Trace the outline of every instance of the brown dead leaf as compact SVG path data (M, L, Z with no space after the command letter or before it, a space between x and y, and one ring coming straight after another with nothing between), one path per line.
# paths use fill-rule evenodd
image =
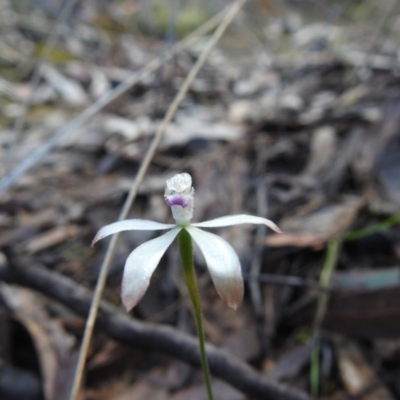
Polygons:
M57 227L49 231L47 231L42 234L37 236L32 239L27 243L26 248L29 253L33 254L59 244L77 235L80 229L77 225L68 225L66 226Z
M242 394L242 393L223 382L218 380L213 380L212 385L214 397L215 400L245 400L246 396ZM204 384L199 384L178 392L170 397L169 396L169 400L207 400L208 398Z
M166 389L157 387L147 382L140 381L132 387L128 389L123 393L114 398L114 400L133 400L131 399L140 400L169 400L170 398Z
M298 247L310 247L317 251L323 249L325 246L325 241L319 237L315 235L310 234L298 235L287 233L282 234L272 234L266 238L266 243L268 246L275 247L293 246Z
M332 163L333 158L337 149L337 134L334 128L330 126L327 126L316 129L312 134L310 146L311 148L309 160L303 172L303 176L321 176L321 171L325 171Z
M271 235L266 238L266 244L270 246L281 247L281 246L310 247L317 249L321 249L326 241L344 232L350 227L357 215L359 210L365 203L365 199L353 196L343 197L340 203L330 204L326 204L319 202L312 202L299 209L295 215L287 217L279 224L284 233L283 235Z
M100 351L88 362L87 367L88 370L99 368L112 365L116 361L126 357L131 351L131 349L127 349L126 347L117 342L111 340L107 342L101 351Z
M250 322L247 326L242 328L227 336L223 342L221 347L225 349L236 357L240 359L248 361L254 359L260 353L261 349L261 345L257 335L257 329L256 324Z
M41 73L44 79L53 87L55 91L59 93L62 98L67 102L73 105L78 106L85 104L87 101L87 96L85 92L79 83L70 79L66 77L58 70L49 64L43 64L41 68Z
M74 345L74 338L66 332L58 322L50 318L45 309L46 305L46 300L40 295L30 290L12 286L2 283L0 286L0 293L3 299L7 304L8 308L11 309L15 317L27 330L31 336L35 346L39 359L44 383L43 383L46 400L60 400L67 399L68 397L76 362L76 354L72 349Z
M343 339L336 339L336 345L340 375L349 395L355 396L362 400L394 400L394 398L377 375L373 369L367 362L358 347L351 341ZM363 391L367 394L362 395Z
M270 364L266 364L264 369L266 369L268 378L279 381L290 379L294 378L309 361L311 352L311 348L310 345L299 345L283 353L280 358L275 365L270 368ZM271 361L270 359L265 360L267 363Z

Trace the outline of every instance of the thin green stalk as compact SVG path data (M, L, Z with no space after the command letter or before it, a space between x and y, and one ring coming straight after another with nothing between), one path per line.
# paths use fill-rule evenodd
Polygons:
M385 230L396 224L400 223L400 213L396 213L388 218L374 225L358 230L348 232L344 236L344 240L354 240L362 238Z
M321 292L318 298L317 311L314 323L312 345L312 351L310 363L310 379L311 393L317 397L320 377L319 374L319 358L320 336L320 328L322 324L330 292L326 291ZM348 232L342 236L342 240L349 241L359 239L385 230L399 223L400 223L400 213L396 213L388 218L374 225L361 229ZM340 240L336 238L331 240L328 244L327 255L322 270L320 280L320 287L326 289L328 288L336 263L340 244Z
M312 350L310 365L310 380L311 392L313 396L317 397L320 378L319 373L319 360L320 334L320 330L324 317L329 297L329 291L325 290L325 291L320 292L318 299L316 316L315 317L313 329ZM325 289L329 287L330 283L337 261L341 240L340 238L331 239L328 244L326 257L322 269L320 279L320 286Z
M318 334L314 334L312 341L312 347L310 363L310 385L311 393L316 399L318 396L320 376L319 354L320 344L320 335L318 331Z
M179 246L185 281L188 289L193 308L193 310L196 322L199 344L201 360L201 364L204 376L208 396L209 400L214 400L211 384L211 379L205 346L205 340L203 324L201 303L194 266L193 257L193 249L192 240L188 232L183 228L178 235Z

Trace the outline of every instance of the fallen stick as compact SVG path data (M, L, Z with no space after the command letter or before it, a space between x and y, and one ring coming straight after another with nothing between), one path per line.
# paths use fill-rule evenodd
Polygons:
M96 324L98 327L114 339L126 344L145 350L159 351L179 359L196 367L200 367L200 357L196 338L177 330L172 327L134 320L114 306L102 300ZM265 400L312 400L307 394L296 389L291 388L266 378L246 364L212 345L207 345L207 354L211 371L213 375L220 378L253 398L261 398ZM92 291L77 284L72 280L57 273L33 266L23 267L16 265L8 266L3 263L0 267L0 279L8 283L22 285L38 291L53 299L58 301L86 319L93 295Z

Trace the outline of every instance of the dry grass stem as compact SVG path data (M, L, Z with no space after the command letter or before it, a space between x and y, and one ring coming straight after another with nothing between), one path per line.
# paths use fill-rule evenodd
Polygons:
M206 45L197 61L190 71L173 101L170 106L163 120L160 124L156 132L152 142L143 160L137 175L132 185L128 196L118 219L125 219L137 194L138 188L144 177L164 134L166 128L174 116L185 97L194 79L204 64L208 56L243 5L245 4L246 0L237 0L227 11L213 35ZM77 400L81 385L87 352L93 332L94 326L110 265L115 251L118 235L114 235L111 240L106 253L100 272L86 325L77 366L70 398L72 400Z

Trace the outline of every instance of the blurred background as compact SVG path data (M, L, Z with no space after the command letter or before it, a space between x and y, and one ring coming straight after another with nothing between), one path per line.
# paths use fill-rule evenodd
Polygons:
M216 293L200 252L195 258L204 310L207 340L255 368L263 376L294 387L317 398L385 400L400 399L400 47L400 3L395 0L286 1L262 0L248 2L209 56L165 134L128 216L171 223L171 214L163 199L165 180L184 170L192 175L196 192L195 221L231 214L247 213L271 218L286 234L277 236L263 228L244 225L219 231L239 253L246 282L245 303L235 312L226 308ZM11 275L14 270L40 271L65 276L77 287L94 288L108 241L89 247L99 227L115 221L162 118L211 34L195 34L193 42L183 47L181 41L232 3L224 0L84 0L0 0L0 399L66 400L86 319L72 311L67 298L62 304L32 282L34 275ZM81 399L206 399L200 372L182 360L120 341L99 327L90 348ZM132 313L134 320L166 325L195 336L195 328L182 280L177 246L172 246L163 258L146 295ZM103 299L118 307L122 269L127 255L142 242L156 236L152 231L121 234ZM214 379L215 399L243 400L250 398L223 380ZM125 82L130 82L119 96L112 96Z

